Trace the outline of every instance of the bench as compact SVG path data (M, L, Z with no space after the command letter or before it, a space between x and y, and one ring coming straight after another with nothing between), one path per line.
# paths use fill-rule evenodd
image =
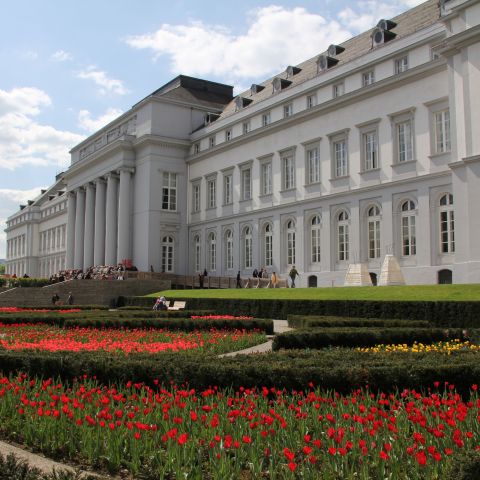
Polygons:
M185 309L186 303L185 301L174 301L174 303L173 305L168 307L167 309L170 310L176 311Z

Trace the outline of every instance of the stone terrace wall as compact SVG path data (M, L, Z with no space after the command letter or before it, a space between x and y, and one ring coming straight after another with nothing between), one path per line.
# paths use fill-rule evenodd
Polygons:
M99 305L111 305L120 296L139 296L164 290L170 289L170 281L166 280L126 280L122 281L112 280L74 280L41 288L35 287L22 288L22 287L8 290L0 293L0 306L35 307L47 307L52 304L51 299L56 292L59 296L61 301L66 305L67 297L71 291L76 305L98 304Z

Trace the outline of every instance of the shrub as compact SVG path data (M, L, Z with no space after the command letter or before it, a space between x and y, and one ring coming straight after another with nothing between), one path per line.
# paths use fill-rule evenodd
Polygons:
M215 356L207 355L198 356L180 353L164 353L156 355L134 354L127 356L102 352L79 352L74 355L62 352L8 351L0 349L0 372L21 372L46 377L60 377L63 381L84 375L95 376L104 383L144 382L153 386L155 379L166 384L172 381L178 385L186 384L193 388L208 388L213 385L224 387L261 386L291 389L303 389L311 382L325 389L334 389L340 392L347 392L367 384L371 390L390 391L396 388L428 389L437 381L453 383L459 392L467 392L470 386L480 378L480 367L477 353L467 352L456 352L451 355L436 353L398 353L394 355L381 353L367 353L338 348L319 352L285 351L253 356L241 355L219 359Z
M240 319L230 320L197 319L185 318L185 313L178 311L165 311L161 312L147 312L154 314L150 316L126 316L130 313L136 314L137 312L125 312L121 315L110 315L100 316L94 313L90 315L78 314L66 314L62 315L45 313L34 313L30 315L8 314L0 315L0 323L6 324L29 323L33 324L40 323L68 328L80 327L85 328L91 327L98 328L124 328L128 329L143 328L163 329L181 331L208 330L212 328L230 330L245 330L249 331L257 329L263 331L267 334L273 334L273 321L269 319L260 319L244 320ZM107 312L111 314L120 312Z
M288 315L288 323L289 327L296 328L333 327L397 327L426 328L431 326L429 322L424 320L408 320L386 319L358 318L352 318L329 316L314 316L292 315Z
M332 346L353 347L368 347L380 344L406 344L410 345L416 342L427 344L452 338L465 339L462 331L457 329L449 331L448 330L431 328L427 329L421 328L319 328L317 329L309 329L289 331L276 336L272 346L273 350L286 349L318 349Z
M189 308L197 310L209 309L219 313L253 316L259 318L286 319L288 314L332 316L362 318L426 320L438 327L459 328L480 328L480 301L437 301L388 301L318 300L251 300L200 298L184 298ZM125 305L152 306L155 299L150 297L120 297L119 301Z

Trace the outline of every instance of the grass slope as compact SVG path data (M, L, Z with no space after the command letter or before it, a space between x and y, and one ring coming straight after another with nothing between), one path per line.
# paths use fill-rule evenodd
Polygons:
M169 299L182 298L212 298L235 299L264 299L319 300L364 300L387 301L475 301L480 300L480 284L463 284L461 285L427 285L379 287L345 287L323 288L269 289L220 289L188 290L169 290L147 295L153 297L164 295Z

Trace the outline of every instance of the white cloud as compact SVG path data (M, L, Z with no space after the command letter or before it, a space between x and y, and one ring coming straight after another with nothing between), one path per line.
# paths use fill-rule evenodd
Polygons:
M103 95L109 93L117 94L122 96L130 92L124 85L122 81L117 79L111 78L108 77L106 72L99 69L95 66L91 65L84 70L80 71L77 75L78 78L91 80L100 87L100 93Z
M96 131L100 129L121 115L123 112L122 110L114 108L109 108L104 114L99 116L93 119L91 113L87 110L80 110L78 117L78 123L79 127L86 131L91 133Z
M388 19L393 17L425 1L426 0L392 0L388 1L376 0L363 0L356 3L354 9L347 7L340 11L338 15L338 19L342 25L356 34L369 30L377 24L379 20L383 18Z
M134 48L152 50L155 59L165 54L171 58L171 70L187 74L228 76L238 81L247 78L260 78L283 69L289 64L296 64L325 50L329 44L342 42L352 35L335 20L328 20L320 15L310 13L300 7L289 9L274 5L250 11L248 31L242 35L235 35L224 27L204 24L203 22L192 22L186 25L177 25L163 24L156 32L128 37L125 42Z
M71 60L73 60L73 55L70 53L66 51L62 50L58 50L51 55L50 59L53 61L59 62L63 62Z
M69 149L84 139L83 136L67 131L60 130L48 125L43 125L36 121L35 116L39 114L43 108L51 105L51 98L44 92L38 88L15 88L9 91L0 90L0 168L12 170L25 165L38 165L42 166L53 165L63 167L69 164Z

